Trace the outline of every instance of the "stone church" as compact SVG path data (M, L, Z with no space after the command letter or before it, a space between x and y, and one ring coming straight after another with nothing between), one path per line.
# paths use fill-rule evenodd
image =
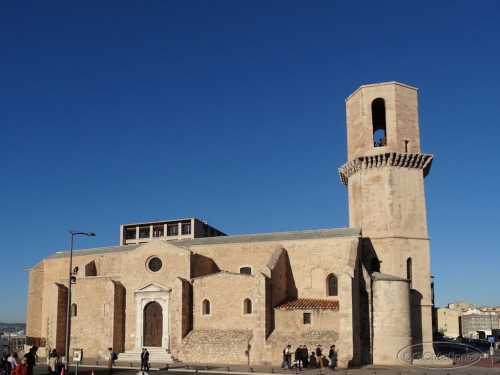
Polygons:
M430 273L430 254L423 179L430 171L433 155L420 153L417 89L397 82L363 85L346 99L348 160L339 168L340 180L348 189L349 228L228 236L204 222L194 219L126 225L121 226L120 246L73 251L70 283L70 252L58 252L44 259L30 270L27 321L28 343L36 343L43 349L64 353L68 291L70 284L70 347L83 349L85 357L107 357L107 347L112 346L122 360L139 358L140 348L147 347L151 353L151 362L165 362L175 360L206 363L281 364L283 346L307 345L311 350L321 343L325 349L334 343L339 351L339 367L367 364L397 364L398 351L413 344L432 341L432 299Z

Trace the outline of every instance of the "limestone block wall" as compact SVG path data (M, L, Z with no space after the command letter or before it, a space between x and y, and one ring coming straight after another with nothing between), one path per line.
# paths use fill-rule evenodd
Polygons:
M252 363L252 350L251 346L252 330L248 329L232 330L195 330L190 332L183 341L182 357L180 359L186 362L192 362L204 364L213 363L246 364Z
M236 273L240 273L240 267L251 267L252 274L256 274L260 269L266 265L275 249L277 245L276 242L259 242L255 243L244 243L204 245L190 246L189 250L214 260L219 269Z
M262 358L265 354L266 349L265 342L274 329L274 310L272 307L272 292L271 279L269 278L270 270L266 267L254 277L254 309L255 313L251 349L252 357L254 361L259 358Z
M410 297L409 282L408 280L375 272L372 273L373 285L373 363L379 365L395 365L399 364L397 357L399 351L404 348L412 344L411 329Z
M84 348L84 355L88 357L105 357L107 352L107 348L111 346L119 352L123 350L124 336L125 290L121 284L116 282L108 277L97 276L95 277L82 277L77 279L77 283L72 288L72 303L76 304L77 308L77 316L71 317L71 343L70 348Z
M220 273L215 275L194 279L193 284L193 318L193 326L194 330L204 330L208 329L223 330L252 330L254 325L254 320L256 312L253 309L251 314L246 314L244 310L244 301L249 298L254 304L253 297L254 276L228 273ZM205 314L203 310L203 301L207 299L210 303L210 314Z
M192 310L193 312L192 302L193 298L192 293L192 288L190 282L181 278L176 278L172 284L172 291L170 295L170 348L172 355L176 358L183 358L182 345L182 340L190 331L192 327Z
M43 329L45 316L41 314L44 298L43 288L44 286L44 267L43 262L31 269L29 273L28 288L27 313L26 326L27 344L31 344L30 340L35 339L46 338L46 329Z
M313 331L332 331L339 332L340 328L340 314L338 309L276 309L275 313L276 321L276 331L304 332ZM303 313L311 313L311 324L303 324Z
M428 237L427 228L423 174L421 169L403 168L391 166L361 169L349 177L348 187L349 195L349 222L351 227L362 227L364 237L400 236L413 237Z
M58 353L64 353L65 349L66 316L67 312L66 305L67 307L67 287L61 284L54 283L50 286L48 296L49 303L48 304L48 324L47 324L49 331L47 335L47 347L51 349L56 349Z
M195 278L207 275L214 273L221 271L220 270L213 260L202 255L193 253L191 255L191 278Z

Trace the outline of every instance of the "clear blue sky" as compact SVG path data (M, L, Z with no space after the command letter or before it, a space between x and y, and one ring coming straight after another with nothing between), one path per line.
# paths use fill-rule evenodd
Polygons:
M0 1L0 214L2 301L0 305L0 322L25 322L28 273L23 272L54 252L69 250L69 230L94 231L97 237L75 236L75 249L118 245L120 224L196 216L228 234L239 234L343 227L348 225L347 190L340 182L337 169L346 161L345 99L361 85L395 80L418 88L422 152L436 155L431 172L425 181L433 274L435 278L437 306L462 299L480 305L500 305L498 289L498 245L495 240L500 220L499 178L500 110L500 5L498 1L201 1Z

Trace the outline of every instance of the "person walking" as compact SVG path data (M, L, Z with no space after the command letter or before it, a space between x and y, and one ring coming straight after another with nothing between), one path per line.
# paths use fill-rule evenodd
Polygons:
M322 353L322 345L318 345L316 351L316 357L317 364L316 362L316 367L321 369L322 367L323 369L323 357L324 357Z
M141 358L141 371L146 370L144 371L149 371L149 353L146 348L144 348L142 349Z
M285 370L284 369L286 365L291 371L291 355L292 357L291 345L286 345L288 346L284 348L283 353L283 361L281 366L281 370Z
M337 366L338 353L336 349L335 350L335 345L332 345L330 348L328 358L329 356L330 361L329 370L335 371L335 369Z
M294 353L294 364L292 365L292 369L294 367L298 368L299 371L301 371L302 350L302 345L298 346L300 347L297 347Z
M108 362L109 374L113 374L114 370L113 369L114 362L117 357L117 355L116 355L111 347L109 347L108 350L109 351Z

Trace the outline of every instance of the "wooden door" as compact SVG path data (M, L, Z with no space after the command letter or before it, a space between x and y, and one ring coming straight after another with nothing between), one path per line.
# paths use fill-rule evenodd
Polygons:
M162 327L163 319L162 308L158 302L152 302L147 304L144 311L144 331L143 335L144 339L144 346L157 347L162 347Z

